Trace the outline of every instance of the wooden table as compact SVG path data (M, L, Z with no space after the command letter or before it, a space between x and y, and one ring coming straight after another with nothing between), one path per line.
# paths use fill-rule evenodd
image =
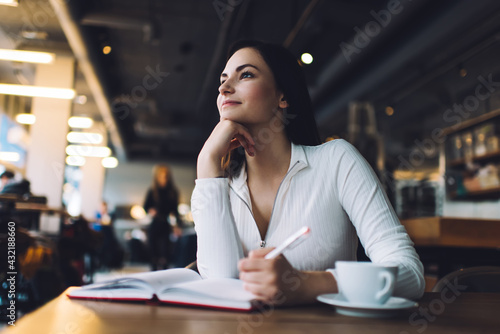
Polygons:
M16 326L5 329L1 334L30 333L72 334L155 333L215 333L219 334L286 333L384 333L408 334L457 333L499 333L500 325L500 294L453 293L449 291L444 295L437 293L426 293L420 302L419 308L403 311L394 318L384 319L357 318L337 314L332 306L324 304L278 309L270 309L263 312L244 313L181 307L161 306L139 304L70 300L63 294L36 311L25 316L16 322Z
M401 221L416 246L434 246L457 247L496 248L500 248L500 220L487 219L440 217L423 217L421 218L406 219Z

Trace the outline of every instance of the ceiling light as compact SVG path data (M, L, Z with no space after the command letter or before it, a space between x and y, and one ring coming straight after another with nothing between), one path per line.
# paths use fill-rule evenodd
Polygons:
M18 0L0 0L0 5L5 5L10 6L17 7L19 3Z
M88 100L86 95L79 95L75 97L74 102L74 103L78 104L83 105L87 103L87 99Z
M92 127L93 123L93 121L91 118L87 117L70 117L68 120L68 125L72 128L88 128Z
M28 113L21 113L16 115L16 121L21 124L25 124L29 125L34 124L36 120L36 116L32 114Z
M111 151L108 147L102 146L95 146L75 145L68 145L66 148L66 154L71 155L79 156L94 157L100 157L102 158L107 157L111 155Z
M105 157L107 158L103 158L101 162L102 166L106 168L115 168L118 166L118 162L117 158L113 157Z
M43 52L28 51L18 50L4 49L0 49L0 60L14 61L18 62L41 63L47 64L53 62L55 58L55 54L51 53Z
M313 62L313 58L311 54L309 53L303 53L301 56L301 61L305 64L311 64Z
M72 89L60 88L44 87L24 85L6 84L0 84L0 94L25 96L36 97L54 98L61 99L66 99L70 100L74 98L76 92Z
M101 144L103 140L103 136L102 135L98 133L76 132L72 131L74 132L69 132L67 135L67 141L71 143L88 144Z
M104 53L102 54L108 55L112 50L112 48L111 47L106 45L105 47L104 45L102 52Z
M11 162L18 162L20 159L20 154L16 152L0 152L0 161Z
M394 114L394 109L392 107L388 106L385 109L385 111L386 115L391 116Z
M84 165L86 161L85 157L81 156L78 156L68 155L65 160L67 165L72 166L82 166Z

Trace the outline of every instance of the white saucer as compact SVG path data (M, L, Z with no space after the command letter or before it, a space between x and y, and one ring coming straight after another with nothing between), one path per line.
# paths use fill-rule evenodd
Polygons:
M317 299L321 302L335 306L337 313L344 315L360 317L369 317L373 318L386 317L391 317L398 313L400 310L417 307L419 303L400 297L391 297L385 304L379 305L355 304L347 301L343 295L339 294L324 294L317 297Z

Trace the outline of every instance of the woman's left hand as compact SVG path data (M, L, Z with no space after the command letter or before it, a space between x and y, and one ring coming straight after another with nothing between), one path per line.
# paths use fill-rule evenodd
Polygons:
M244 283L245 289L257 295L259 299L269 304L278 305L288 305L300 303L303 298L304 284L304 279L306 274L293 268L285 257L281 255L273 259L264 259L265 255L270 252L273 248L264 248L251 251L248 257L239 261L238 266L240 273L240 278Z

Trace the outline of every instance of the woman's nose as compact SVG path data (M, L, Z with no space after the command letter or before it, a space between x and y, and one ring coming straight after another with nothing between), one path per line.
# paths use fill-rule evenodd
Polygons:
M234 89L230 83L229 80L227 80L219 86L219 92L222 96L223 95L227 93L231 93L235 90Z

